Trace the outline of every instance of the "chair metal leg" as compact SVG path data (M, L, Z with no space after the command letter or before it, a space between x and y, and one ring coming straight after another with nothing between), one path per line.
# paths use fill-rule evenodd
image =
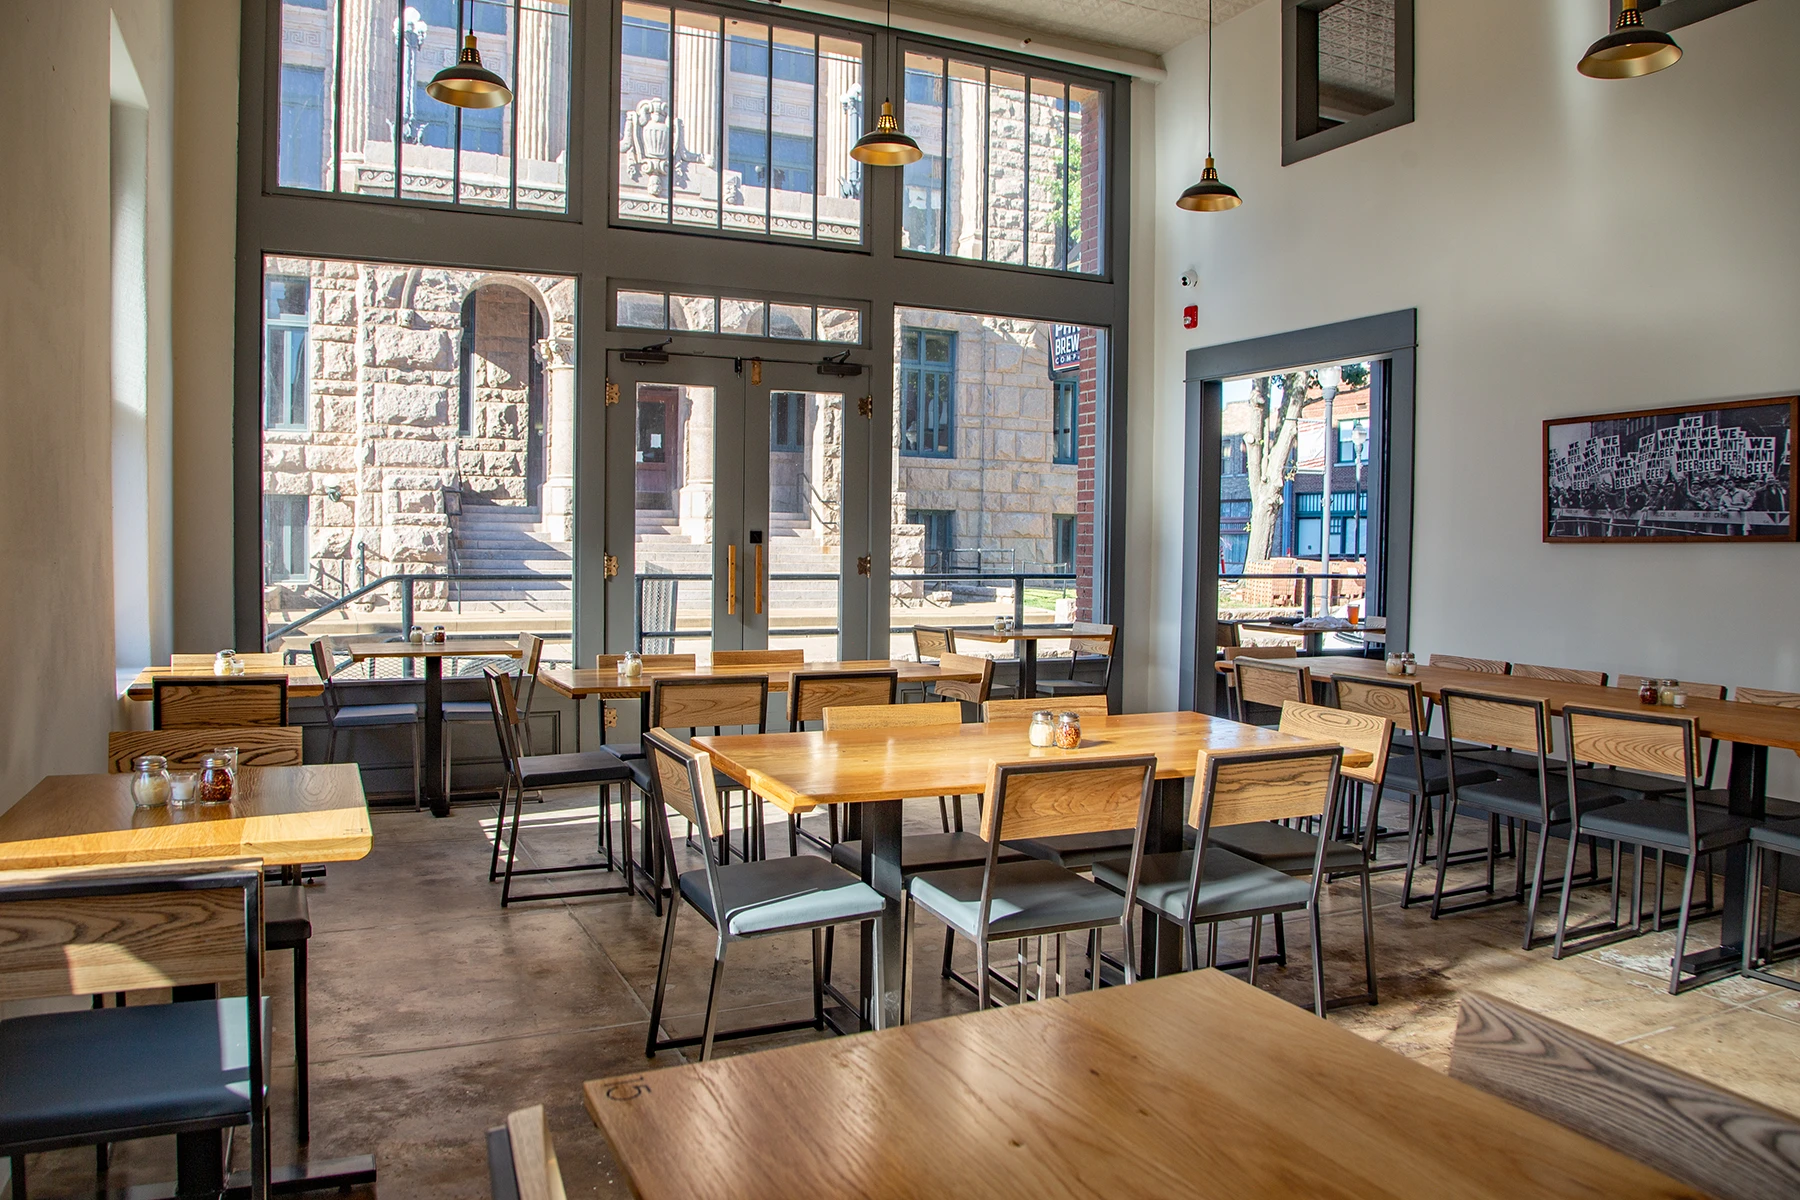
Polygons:
M814 1029L824 1030L824 991L825 977L823 967L823 944L827 930L816 927L812 930L812 957L813 977Z
M1553 959L1559 960L1563 957L1570 898L1574 889L1573 880L1579 831L1572 825L1570 829L1570 849L1566 857L1561 892L1559 897L1557 922L1553 943Z
M1686 940L1688 934L1697 862L1698 853L1689 853L1683 874L1683 878L1676 946L1672 958L1669 991L1671 995L1680 993ZM1746 930L1746 939L1751 935ZM1660 909L1660 895L1657 902Z
M510 899L510 887L514 871L524 797L522 786L513 788L514 802L508 844L508 848L502 883L502 908L508 907Z
M977 991L978 1011L986 1012L990 1005L989 943L978 938L976 942L977 970Z
M914 932L912 928L914 915L911 892L908 888L901 902L902 910L902 967L900 1021L902 1025L911 1023L912 1017ZM947 926L946 930L947 950L949 940L952 935ZM879 953L875 959L879 963Z
M421 726L418 722L412 725L413 773L413 790L415 805L415 811L420 811L422 807L421 786L422 781L421 758Z
M671 962L677 911L680 906L672 896L666 919L664 935L652 1005L649 1017L649 1029L646 1046L646 1057L653 1057L657 1050L656 1045L665 996L667 978Z
M329 763L335 762L335 744L337 736L337 729L334 723L328 726L328 737L325 761Z
M1312 937L1311 958L1313 982L1314 1007L1316 1015L1323 1019L1326 1014L1323 974L1322 931L1321 915L1317 903L1308 905Z
M296 1072L296 1125L298 1142L303 1146L310 1141L309 1047L307 999L307 944L302 938L293 948L294 997L293 1001Z
M1257 915L1251 919L1247 968L1247 980L1253 987L1256 982L1260 953L1262 915Z
M1548 826L1540 829L1537 850L1535 856L1528 902L1522 948L1528 951L1534 948L1535 941L1535 921L1543 887L1547 850L1551 835ZM1567 848L1571 861L1578 848L1572 837ZM1524 857L1521 853L1519 859L1522 869Z
M1372 879L1370 873L1366 870L1361 873L1361 891L1366 980L1369 1005L1374 1006L1378 1004L1377 976L1375 961L1372 909Z
M25 1155L21 1154L10 1155L11 1189L13 1200L27 1200L26 1169Z
M1442 912L1442 902L1445 890L1445 878L1450 856L1456 815L1456 805L1446 799L1443 805L1443 818L1439 827L1435 885L1430 912L1431 919L1438 920Z
M490 884L499 877L499 850L501 841L504 836L507 798L512 785L512 780L510 774L500 790L495 821L489 879Z
M716 1031L718 1006L725 963L726 941L721 937L717 947L705 1014L701 1046L701 1062L709 1061L711 1057Z

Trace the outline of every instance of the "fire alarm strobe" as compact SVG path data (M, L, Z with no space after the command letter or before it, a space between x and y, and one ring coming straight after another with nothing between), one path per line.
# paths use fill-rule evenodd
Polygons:
M1198 322L1198 310L1196 305L1188 305L1183 310L1183 328L1188 329L1196 329Z

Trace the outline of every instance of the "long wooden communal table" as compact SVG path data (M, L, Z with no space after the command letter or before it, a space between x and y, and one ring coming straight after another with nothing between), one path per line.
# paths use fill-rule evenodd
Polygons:
M1726 700L1713 700L1690 696L1684 709L1661 708L1653 711L1695 718L1700 736L1732 745L1728 775L1729 810L1734 814L1754 818L1765 817L1768 752L1771 747L1800 751L1800 710ZM1420 666L1415 677L1426 695L1436 700L1446 686L1546 701L1556 715L1568 704L1641 711L1645 708L1628 689ZM1720 947L1686 955L1687 969L1697 972L1730 972L1740 963L1748 868L1748 849L1740 847L1726 851L1726 883ZM1349 656L1324 656L1300 661L1318 681L1346 677L1388 679L1383 661Z
M830 1040L586 1083L583 1098L640 1200L785 1200L789 1197L970 1197L1261 1198L1382 1196L1398 1200L1511 1200L1515 1197L1655 1200L1704 1195L1592 1140L1387 1050L1228 976L1209 970L920 1023L856 1038Z
M903 800L910 797L983 794L992 762L1150 754L1157 758L1157 781L1146 851L1154 853L1180 849L1186 779L1193 777L1202 750L1305 745L1306 740L1189 711L1086 718L1079 750L1030 747L1027 722L873 730L697 737L693 745L712 754L715 768L788 813L803 813L828 803L857 804L861 812L862 877L890 900L880 923L881 964L872 964L869 946L864 946L863 1000L876 1028L898 1023L901 978L901 836ZM1174 927L1145 914L1141 955L1146 976L1178 960Z
M199 805L182 809L134 809L129 774L48 776L0 816L0 870L30 870L213 858L256 858L271 866L350 861L365 857L372 847L372 832L359 768L353 764L242 768L234 798L228 805ZM222 1135L212 1131L177 1135L178 1196L214 1195L224 1186ZM373 1184L377 1174L372 1156L359 1156L275 1168L275 1191L295 1192Z
M154 679L161 678L213 677L210 663L203 667L148 667L139 672L127 689L127 697L137 701L149 701L153 699ZM311 663L293 663L274 670L261 668L248 670L246 675L261 676L281 673L287 675L289 696L316 696L322 693L323 683Z
M625 676L616 671L558 665L543 667L538 672L539 681L575 703L576 750L580 749L582 700L589 696L605 699L636 699L646 705L654 680L661 678L726 678L767 675L771 692L786 692L794 672L821 673L896 669L901 686L942 681L977 681L979 674L946 668L936 663L922 663L903 660L854 660L850 661L807 663L803 665L747 665L703 666L695 668L644 668L639 676Z

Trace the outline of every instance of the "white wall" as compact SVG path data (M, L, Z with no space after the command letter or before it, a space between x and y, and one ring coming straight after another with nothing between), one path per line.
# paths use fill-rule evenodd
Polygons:
M1133 468L1154 470L1153 501L1131 507L1146 551L1134 553L1134 576L1153 583L1126 617L1159 652L1179 644L1184 354L1188 349L1414 306L1420 315L1413 649L1800 690L1800 546L1551 546L1541 543L1541 421L1547 417L1800 391L1800 83L1800 4L1763 0L1677 32L1687 56L1669 71L1635 81L1589 81L1574 70L1585 45L1605 30L1602 0L1421 0L1417 5L1417 122L1286 168L1280 165L1280 2L1269 0L1218 29L1216 148L1221 174L1246 200L1226 214L1181 213L1172 201L1199 173L1205 151L1205 39L1171 52L1157 97L1154 308L1133 319L1139 338L1155 330L1155 373L1132 389ZM1143 704L1170 705L1177 694L1174 654L1147 656ZM1180 307L1199 303L1200 328L1180 329ZM1182 290L1176 277L1197 265L1202 286Z

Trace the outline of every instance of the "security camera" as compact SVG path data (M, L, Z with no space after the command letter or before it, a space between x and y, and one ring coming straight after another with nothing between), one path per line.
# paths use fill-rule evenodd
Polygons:
M1179 280L1181 286L1188 288L1196 287L1199 282L1199 276L1197 268L1189 268L1180 275Z

